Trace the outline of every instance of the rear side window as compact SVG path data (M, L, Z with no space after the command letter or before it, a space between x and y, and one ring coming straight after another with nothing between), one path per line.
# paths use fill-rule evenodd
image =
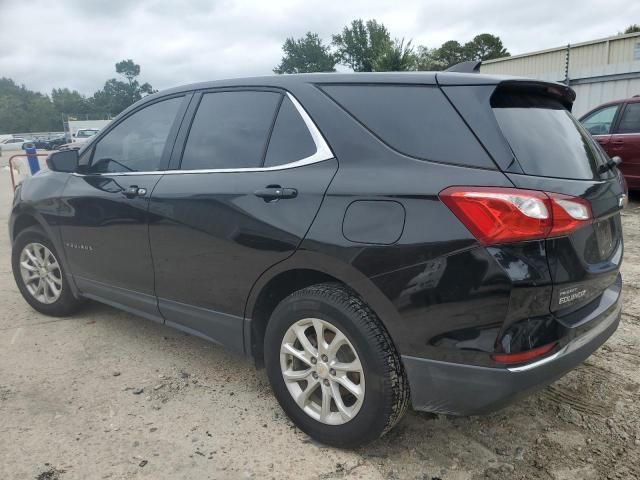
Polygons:
M269 135L281 97L278 93L259 91L210 92L203 96L190 129L181 164L181 169L216 169L261 167Z
M491 99L491 106L501 129L524 173L531 175L572 179L599 179L598 167L606 162L604 155L591 136L563 105L560 101L546 95L508 90L502 91L498 90Z
M439 88L427 86L383 85L333 85L323 87L324 91L362 124L390 147L402 153L419 159L486 168L496 168L493 162L475 138Z
M617 133L640 133L640 103L629 103L626 107L622 115L620 123L618 127Z
M285 164L301 160L313 155L316 151L316 147L314 142L305 123L290 99L286 96L281 105L273 130L265 159L264 167L268 167Z

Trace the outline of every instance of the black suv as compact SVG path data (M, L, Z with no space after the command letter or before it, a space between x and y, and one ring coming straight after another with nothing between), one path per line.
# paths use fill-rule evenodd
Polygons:
M467 73L317 74L241 79L195 84L150 95L128 109L78 151L52 153L47 170L23 182L16 191L10 223L14 277L24 297L37 310L48 315L69 315L86 299L94 299L217 342L266 366L273 390L283 409L303 431L327 444L350 448L373 440L394 426L411 402L414 409L465 415L490 411L563 375L586 358L616 330L620 315L622 240L620 213L625 197L625 186L614 164L570 113L575 92L559 84Z

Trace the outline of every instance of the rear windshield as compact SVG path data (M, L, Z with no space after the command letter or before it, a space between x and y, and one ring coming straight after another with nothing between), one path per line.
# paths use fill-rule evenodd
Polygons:
M603 177L598 172L598 167L607 161L605 154L591 136L559 101L549 96L508 91L504 92L497 91L491 99L491 105L499 125L524 173L531 175L573 179L597 179Z

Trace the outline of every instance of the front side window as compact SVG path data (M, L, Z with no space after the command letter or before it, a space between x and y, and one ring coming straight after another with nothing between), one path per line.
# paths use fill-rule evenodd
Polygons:
M593 113L581 121L584 127L593 135L606 135L610 133L618 107L618 105L605 107Z
M183 154L181 166L182 170L256 168L262 165L269 136L282 95L278 93L262 91L227 91L204 94L191 126Z
M178 97L158 102L148 106L131 115L121 122L110 131L96 144L89 172L94 173L110 173L155 171L159 169L168 137L184 97Z
M617 133L640 133L640 103L629 103L626 107L622 115L618 129Z

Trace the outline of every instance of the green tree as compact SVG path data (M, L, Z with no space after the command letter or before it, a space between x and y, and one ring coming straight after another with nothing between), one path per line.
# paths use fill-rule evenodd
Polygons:
M55 110L61 114L80 114L89 113L91 109L91 106L86 98L77 91L66 88L54 88L51 93L51 97Z
M115 78L110 79L106 81L104 87L96 92L90 100L90 103L93 111L107 113L116 115L140 99L144 96L156 92L149 83L140 84L137 79L141 70L139 65L128 59L117 63L115 66L117 72L125 77L126 82Z
M442 64L445 69L460 62L467 60L466 56L467 54L464 47L456 40L451 40L442 44L439 48L435 50L434 55L435 60L441 64Z
M415 61L415 69L419 71L439 71L447 67L442 60L438 57L438 49L430 49L425 46L418 46Z
M341 34L333 35L332 42L336 49L336 55L340 62L357 72L369 72L374 71L375 66L388 51L392 47L392 43L389 32L385 26L375 20L369 20L365 23L362 19L352 20L350 26L345 26Z
M625 29L624 34L636 33L640 32L640 25L637 24L633 24L631 25Z
M304 38L295 39L292 37L286 39L283 46L284 55L279 65L273 69L274 73L280 74L291 73L330 72L335 72L336 57L330 52L329 46L323 45L322 41L317 33L307 32Z
M40 93L29 90L23 85L17 85L11 78L0 78L0 133L18 133L57 130L62 128L61 118L57 113L49 97Z
M406 71L415 69L416 61L416 55L410 41L405 44L404 38L399 41L396 38L392 43L373 63L373 71Z
M510 56L510 53L505 49L501 40L499 37L487 33L483 33L474 37L471 41L466 43L463 48L463 61L468 60L481 60L481 61Z

